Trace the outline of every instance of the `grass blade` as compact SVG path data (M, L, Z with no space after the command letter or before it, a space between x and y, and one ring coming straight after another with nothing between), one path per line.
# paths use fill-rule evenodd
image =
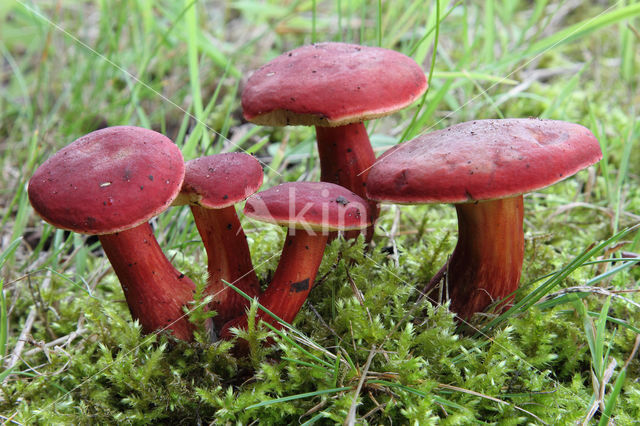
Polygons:
M640 15L640 3L636 3L625 7L609 11L611 8L595 17L586 19L561 30L543 39L533 43L523 51L510 56L504 61L500 65L519 61L527 58L531 58L543 52L585 37L593 32L624 20Z
M334 388L300 394L275 399L248 406L245 410L267 406L279 403L284 402L313 397L323 395L348 391L352 389L351 387L341 387L337 388Z
M547 280L536 289L527 295L510 309L488 323L482 330L480 334L488 333L491 329L505 321L511 316L524 311L540 300L543 296L549 293L553 288L557 286L573 272L582 265L590 258L604 249L640 227L640 224L633 227L628 228L614 235L608 239L590 248L586 249L562 269Z

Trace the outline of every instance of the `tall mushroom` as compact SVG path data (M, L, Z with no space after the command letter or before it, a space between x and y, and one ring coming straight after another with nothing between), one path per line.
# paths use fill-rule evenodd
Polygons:
M177 205L190 204L196 225L206 250L208 261L208 285L205 293L215 296L210 306L218 312L213 321L217 331L225 323L243 312L248 303L243 297L223 284L222 280L232 283L252 297L259 295L260 285L252 265L251 257L245 234L236 213L235 205L257 191L263 181L263 172L260 163L252 156L241 153L223 153L187 161L185 177L180 195L172 204Z
M331 183L315 182L295 182L282 184L249 197L245 206L245 214L250 218L287 227L288 231L278 266L268 287L259 298L259 302L269 310L287 322L293 321L314 284L315 277L323 257L329 233L333 231L346 230L363 230L369 225L368 205L365 200L343 187ZM246 327L246 316L242 316L226 324L222 331L222 338L230 338L230 327ZM279 326L275 320L263 311L259 311L257 317L269 323Z
M426 134L391 149L380 157L369 174L367 189L370 199L382 202L408 204L431 203L454 203L457 211L459 232L457 245L447 266L447 281L452 310L465 320L485 308L494 300L506 297L517 289L522 267L524 248L523 219L523 193L545 187L570 176L601 159L602 154L597 140L589 130L580 125L558 121L533 119L506 119L502 120L481 120L463 123L441 130Z
M421 67L410 58L392 50L341 43L320 43L301 47L280 55L259 69L250 77L242 94L243 115L246 119L257 124L274 126L297 125L314 125L316 130L321 169L321 180L342 185L366 199L365 185L368 172L375 158L363 121L388 115L409 105L421 96L427 88L426 77ZM377 219L379 209L376 203L370 203L372 224ZM373 232L372 226L367 232L369 241Z
M46 221L56 227L76 232L98 236L105 252L122 286L132 317L139 320L145 333L150 333L156 330L170 329L178 339L192 340L192 327L183 313L183 306L193 299L195 287L192 281L174 268L164 255L154 236L148 220L167 209L180 190L184 174L184 161L179 149L171 140L156 132L138 127L122 126L102 129L81 137L55 154L39 167L29 181L28 192L30 201L36 212Z

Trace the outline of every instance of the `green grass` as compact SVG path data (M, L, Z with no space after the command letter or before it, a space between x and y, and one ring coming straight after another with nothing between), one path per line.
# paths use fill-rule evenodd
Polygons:
M467 2L463 1L238 1L228 2L147 0L38 2L0 1L0 230L0 352L4 361L0 371L0 417L8 423L165 423L360 424L470 424L573 424L577 422L629 424L640 418L640 365L636 353L640 322L640 266L624 253L640 253L640 137L639 86L640 4L632 1L575 3L557 0ZM318 180L319 174L312 128L262 128L242 121L239 95L250 72L286 50L314 41L333 40L390 48L409 54L424 67L431 85L424 99L406 110L368 124L374 145L381 150L423 133L472 119L535 116L577 122L589 127L599 139L605 156L600 163L568 180L525 197L526 260L514 308L501 315L483 314L461 328L445 305L432 305L419 292L445 261L455 245L456 219L451 206L384 207L372 250L335 241L327 250L316 287L297 318L284 333L254 322L240 334L251 343L251 357L236 359L230 342L184 344L161 334L142 337L139 325L131 321L120 286L96 244L52 228L35 217L26 197L26 184L36 167L53 153L80 136L103 126L128 124L154 128L177 142L187 159L218 152L243 151L254 153L265 162L265 188L292 180ZM178 268L194 278L201 278L207 262L188 209L173 208L156 220L157 237ZM258 276L266 283L276 266L284 233L243 219ZM397 262L380 249L393 244L400 250ZM206 314L196 309L191 318L199 324ZM272 347L260 345L268 337L277 343Z

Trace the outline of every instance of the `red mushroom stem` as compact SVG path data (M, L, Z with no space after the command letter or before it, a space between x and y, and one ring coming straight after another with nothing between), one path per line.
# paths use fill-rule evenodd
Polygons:
M222 279L233 284L253 298L260 294L260 285L252 264L249 247L234 206L218 209L208 209L193 204L191 208L195 222L206 250L208 259L208 283L205 293L215 296L209 307L216 310L217 315L213 320L217 330L228 321L243 313L249 302L239 294L223 284Z
M523 196L519 196L475 203L466 203L456 204L459 232L457 245L449 262L447 274L448 290L451 301L451 309L466 321L475 313L484 310L486 306L499 299L506 297L518 288L524 255L523 212ZM505 300L502 305L509 302Z
M371 225L366 230L366 242L370 241L373 235L375 222L379 214L379 207L378 203L368 200L366 193L366 182L369 170L376 160L365 126L362 122L358 122L341 126L333 127L316 126L316 130L321 169L321 181L334 183L349 189L364 199L368 201L371 214ZM357 230L345 232L345 238L355 238L362 231Z
M99 235L100 242L122 286L132 317L140 321L144 333L149 333L166 328L173 331L175 337L189 342L193 337L192 333L193 327L183 310L183 306L194 299L195 285L188 277L176 270L166 257L159 246L149 223L147 222L130 229L112 234Z
M260 304L286 322L291 323L301 308L313 286L317 272L322 260L328 237L327 234L311 233L298 229L294 230L289 229L283 248L279 263L269 286L259 298ZM220 337L228 339L232 337L229 331L230 327L246 328L247 324L246 314L225 324ZM260 309L256 315L256 320L262 320L273 325L277 328L282 328L281 324L264 311Z

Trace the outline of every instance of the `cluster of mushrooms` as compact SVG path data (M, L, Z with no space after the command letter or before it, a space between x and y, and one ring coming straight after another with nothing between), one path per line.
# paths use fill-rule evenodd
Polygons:
M458 241L453 253L436 278L444 278L451 309L465 320L497 300L507 301L518 286L524 256L523 193L553 184L600 160L602 155L598 142L588 129L573 123L534 119L478 120L427 133L390 149L376 159L363 122L392 113L413 103L425 93L427 84L423 70L411 58L391 50L340 43L322 43L298 48L279 56L255 72L248 81L241 97L245 119L268 126L313 125L316 129L322 182L289 182L258 192L263 180L262 166L255 157L241 153L216 154L184 162L181 152L171 140L155 131L129 126L110 127L90 133L68 145L40 166L29 182L28 193L32 206L45 221L59 228L97 236L121 284L133 319L138 319L145 334L165 329L179 339L193 340L193 327L186 314L195 294L195 284L169 262L155 238L149 220L172 206L189 205L207 254L208 279L205 294L212 296L208 309L217 311L209 326L212 339L233 337L232 329L246 327L248 301L224 283L231 283L286 322L292 322L311 290L328 240L339 230L348 239L363 231L370 242L381 203L453 203L457 209L459 228ZM249 247L234 205L246 200L244 215L288 228L277 270L263 291L253 267ZM279 328L280 324L261 309L256 316Z

